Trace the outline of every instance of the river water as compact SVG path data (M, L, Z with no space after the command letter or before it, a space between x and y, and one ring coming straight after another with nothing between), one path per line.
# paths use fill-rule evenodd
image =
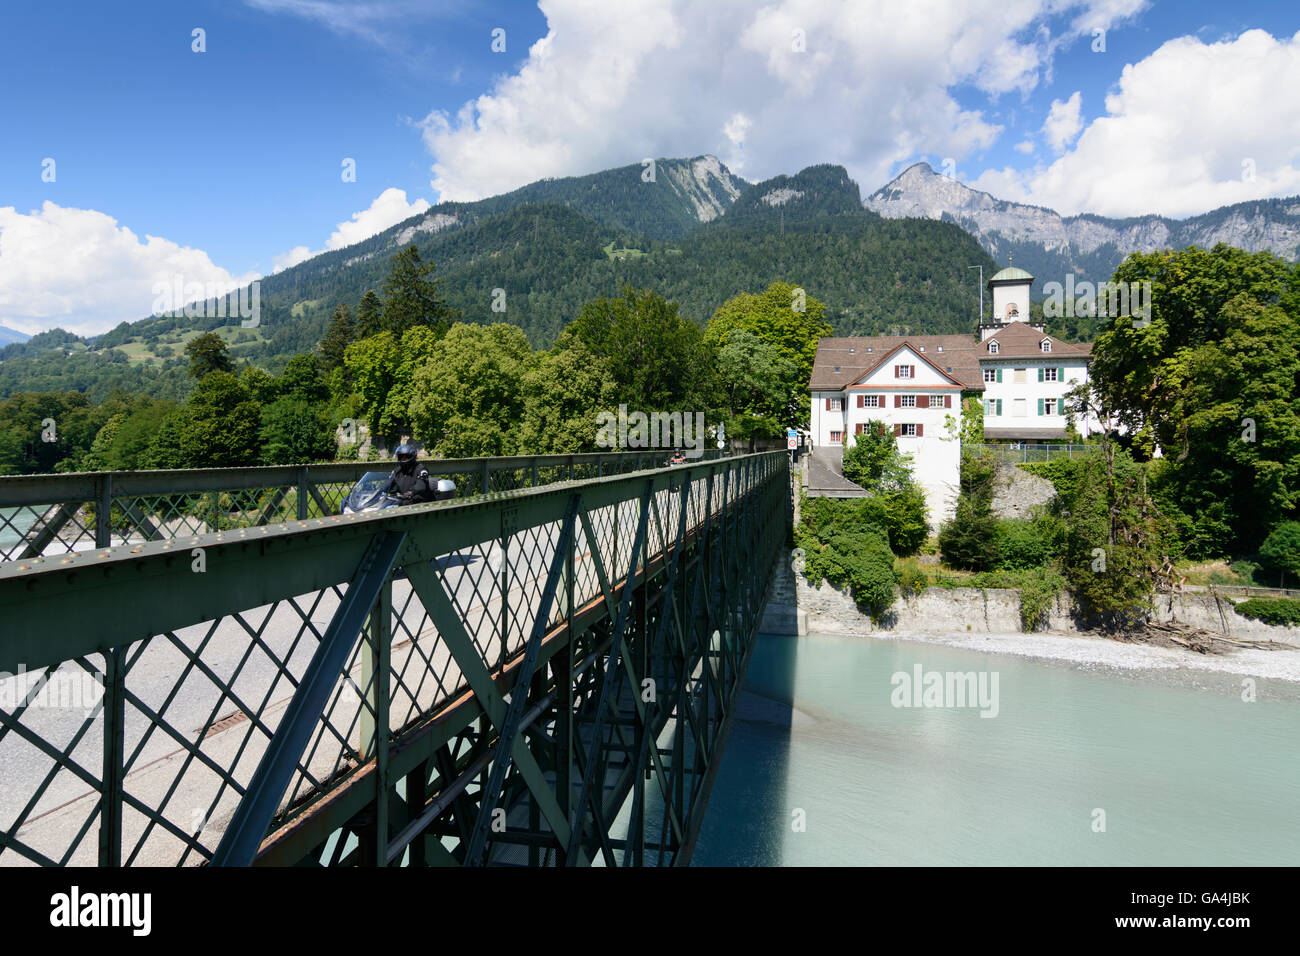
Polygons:
M31 509L23 508L0 508L0 551L6 552L21 540L21 533L29 527L35 516Z
M1253 703L1239 675L1181 671L1122 671L898 640L820 636L800 638L763 635L758 641L693 858L695 865L1295 865L1300 862L1300 686L1286 681L1255 680ZM918 664L923 688L931 673L983 675L990 706L900 706L905 683L916 681Z

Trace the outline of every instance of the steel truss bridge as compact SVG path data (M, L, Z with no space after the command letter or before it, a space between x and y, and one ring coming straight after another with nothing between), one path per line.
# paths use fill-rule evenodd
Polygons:
M0 865L680 865L689 861L757 631L768 574L790 534L790 475L784 451L662 467L646 454L429 462L431 474L452 475L468 498L367 514L337 515L345 491L370 465L0 478L0 533L11 521L0 581Z

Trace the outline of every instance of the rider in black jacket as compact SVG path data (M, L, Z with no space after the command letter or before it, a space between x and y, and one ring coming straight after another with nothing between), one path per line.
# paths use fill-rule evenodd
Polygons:
M415 446L404 443L397 448L395 454L399 464L393 472L386 492L395 495L405 504L416 504L435 500L436 492L427 471L419 467Z

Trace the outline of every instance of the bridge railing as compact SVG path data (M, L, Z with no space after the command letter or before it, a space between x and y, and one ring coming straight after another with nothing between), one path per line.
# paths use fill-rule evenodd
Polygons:
M338 514L351 487L365 472L393 469L395 461L264 467L83 473L0 477L0 561L69 553L99 547L196 535ZM452 478L461 497L537 486L557 481L621 474L663 464L668 451L431 460L422 463L432 476Z
M672 862L689 849L757 626L767 576L788 532L787 456L779 451L359 515L331 516L0 564L0 865L192 865L198 863L420 864L442 862L584 863L599 853L609 863ZM614 832L622 799L633 799L631 822Z

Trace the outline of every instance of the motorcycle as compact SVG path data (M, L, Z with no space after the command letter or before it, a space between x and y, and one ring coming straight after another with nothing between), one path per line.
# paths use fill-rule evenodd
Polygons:
M409 502L404 502L396 495L387 492L392 480L392 472L373 471L365 473L349 493L343 505L342 514L349 514L376 511L401 506ZM451 480L444 478L434 483L434 501L448 500L456 496L456 486Z

